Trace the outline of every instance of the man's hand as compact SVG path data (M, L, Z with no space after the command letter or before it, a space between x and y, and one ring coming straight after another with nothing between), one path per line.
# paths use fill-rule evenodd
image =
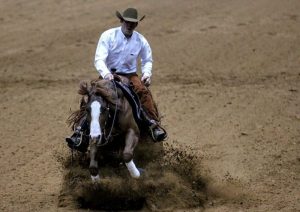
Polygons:
M141 77L141 81L146 85L144 86L148 86L146 87L150 86L151 82L151 79L149 75L147 74L143 74L142 79Z
M113 80L114 78L113 74L109 73L105 75L104 78L106 80Z

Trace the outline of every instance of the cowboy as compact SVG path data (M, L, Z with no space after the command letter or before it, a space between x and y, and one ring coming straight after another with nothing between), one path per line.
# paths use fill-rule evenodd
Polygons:
M138 18L138 11L133 8L128 8L121 14L116 10L116 16L120 19L121 25L120 27L110 29L102 33L99 40L96 51L94 64L96 69L102 78L108 80L114 80L114 74L122 75L128 78L135 92L139 97L143 110L147 113L144 115L145 121L150 129L152 137L155 142L164 140L167 136L166 132L159 124L159 116L158 111L150 91L147 87L151 85L152 67L152 52L149 44L142 34L134 31L140 21L142 21L145 17ZM66 140L69 144L73 142L75 146L80 142L80 131L86 123L84 119L70 138L66 138ZM141 61L141 69L142 75L141 80L137 74L137 66L139 58Z
M152 129L153 135L155 141L163 141L166 137L166 131L159 126L159 116L158 111L148 86L150 86L152 73L152 52L149 44L143 35L142 35L134 30L138 25L139 22L143 20L146 16L138 17L138 11L134 8L128 8L122 14L116 10L116 15L119 19L121 23L120 27L110 29L102 33L98 43L95 55L95 68L104 79L111 80L115 79L113 74L123 75L127 77L133 86L133 89L139 97L142 107L146 112ZM141 62L141 69L142 75L140 80L137 74L137 66L139 58Z

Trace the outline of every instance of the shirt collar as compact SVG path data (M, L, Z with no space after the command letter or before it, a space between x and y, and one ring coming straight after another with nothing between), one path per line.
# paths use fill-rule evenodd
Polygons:
M129 38L126 37L123 33L121 29L121 25L119 28L118 26L118 33L120 37L124 40L126 39L127 40L131 40L134 36L135 38L135 31L133 31L133 33L131 37Z

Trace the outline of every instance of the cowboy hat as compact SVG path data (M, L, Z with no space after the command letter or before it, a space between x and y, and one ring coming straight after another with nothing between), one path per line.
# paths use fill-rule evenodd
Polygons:
M145 17L145 15L140 18L138 18L138 11L134 8L128 8L123 12L123 16L119 11L116 11L116 15L120 20L124 20L130 22L137 22L142 21Z

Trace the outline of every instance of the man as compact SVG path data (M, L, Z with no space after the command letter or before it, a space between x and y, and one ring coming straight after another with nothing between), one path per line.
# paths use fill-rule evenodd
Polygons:
M166 132L159 125L159 115L151 94L149 89L145 86L150 86L152 73L152 52L149 44L142 34L134 31L140 21L142 21L145 17L138 18L138 11L133 8L128 8L121 14L117 10L116 15L119 19L121 23L120 27L110 29L102 33L97 46L95 57L95 68L104 79L113 80L114 78L112 71L116 74L119 74L127 77L133 85L134 90L140 98L141 104L150 119L151 127L153 134L153 139L156 141L163 141L166 137ZM139 58L141 61L141 69L142 75L141 80L137 74L137 66Z
M145 86L150 86L152 73L152 52L149 44L145 38L138 32L134 31L139 22L143 20L145 16L138 18L138 11L133 8L128 8L121 15L117 10L116 15L120 20L122 26L110 29L102 33L98 43L95 55L95 67L101 77L107 80L114 80L114 74L119 74L127 77L133 86L134 90L140 99L143 110L146 112L145 117L145 122L149 126L152 137L155 142L164 140L167 136L166 131L159 126L159 115L151 94L149 89ZM85 120L81 120L82 123L79 123L77 128L71 138L66 139L69 145L76 146L80 144L80 131L84 128ZM140 80L137 74L138 61L140 58L142 76Z

